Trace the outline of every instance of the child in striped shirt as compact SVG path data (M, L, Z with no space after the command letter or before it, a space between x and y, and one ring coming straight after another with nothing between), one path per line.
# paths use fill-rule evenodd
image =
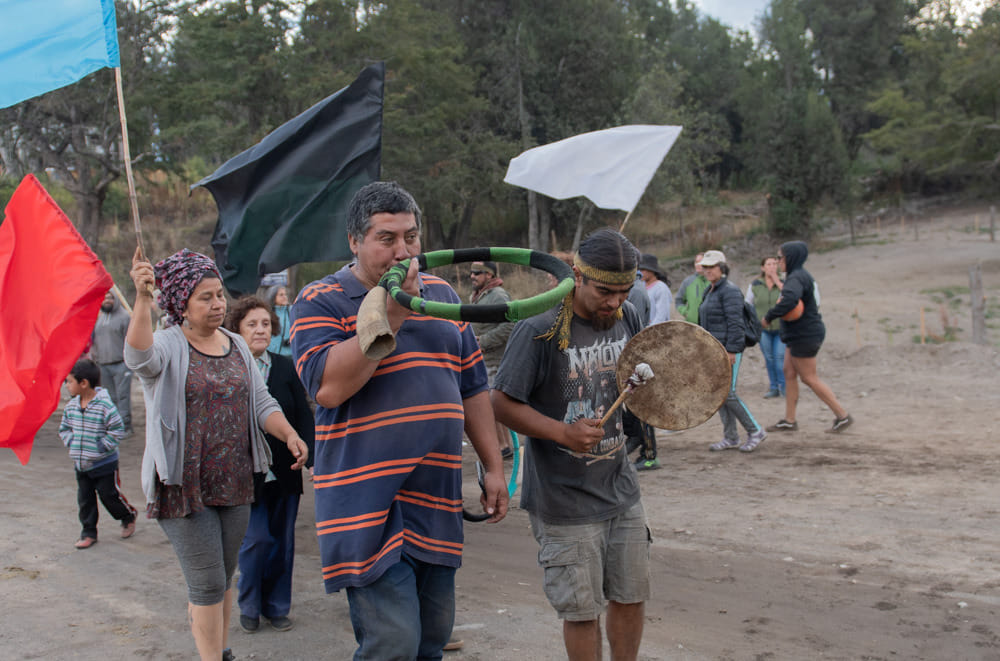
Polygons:
M100 387L100 368L90 359L82 359L75 364L65 382L72 397L66 406L58 433L74 462L78 486L79 518L83 527L80 539L74 544L77 549L87 549L97 543L98 497L113 518L121 522L121 538L129 538L134 533L137 511L127 500L121 489L118 467L118 446L125 433L124 424L107 391Z

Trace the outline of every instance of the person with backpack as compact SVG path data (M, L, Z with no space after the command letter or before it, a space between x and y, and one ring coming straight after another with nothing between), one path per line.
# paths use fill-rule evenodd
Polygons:
M732 368L732 375L729 393L719 412L724 427L724 436L722 440L711 445L709 450L718 451L737 448L743 452L753 452L766 437L767 433L750 412L748 408L735 392L742 353L748 344L748 332L743 295L739 288L727 279L729 270L724 253L715 249L704 252L700 265L709 285L698 311L699 324L725 346ZM746 441L741 443L737 426L737 421L749 433Z

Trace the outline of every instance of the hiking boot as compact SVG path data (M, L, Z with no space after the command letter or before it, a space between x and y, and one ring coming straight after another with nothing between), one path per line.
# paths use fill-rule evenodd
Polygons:
M782 393L777 389L770 389L763 397L764 399L777 398L781 397Z
M739 448L740 444L740 440L735 440L724 438L720 441L709 446L710 451L720 451Z
M829 433L838 433L850 426L853 422L853 418L849 414L842 418L835 419L831 428L826 431Z
M294 626L292 621L286 616L278 616L273 618L269 618L271 627L276 631L283 632L291 630Z
M260 627L260 622L259 617L251 617L240 614L240 626L244 632L251 634L256 633Z
M753 452L767 436L767 432L760 426L758 430L750 434L749 435L746 442L738 448L742 452Z
M773 425L766 428L766 431L773 432L797 431L799 429L796 421L789 422L783 418Z
M661 464L658 459L648 459L640 458L635 464L636 471L643 471L654 470L662 468Z

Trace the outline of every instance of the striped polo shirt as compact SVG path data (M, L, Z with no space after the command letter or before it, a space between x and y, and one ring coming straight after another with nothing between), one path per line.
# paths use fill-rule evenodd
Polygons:
M355 395L333 410L317 405L314 477L316 521L326 591L371 584L404 553L424 562L459 567L463 543L461 477L461 457L464 420L463 400L486 390L487 376L480 349L469 324L412 314L397 333L395 351L382 360L371 378ZM316 398L329 348L356 335L356 315L367 291L347 267L303 288L292 310L292 349L297 371L308 392ZM460 298L444 280L421 272L421 296L427 300L458 303Z

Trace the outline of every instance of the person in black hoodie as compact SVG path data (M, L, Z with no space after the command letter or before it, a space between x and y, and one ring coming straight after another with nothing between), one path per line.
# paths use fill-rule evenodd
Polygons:
M722 251L710 250L705 252L699 264L709 285L698 311L699 324L716 338L725 348L732 366L731 386L727 398L719 410L724 429L724 436L722 440L709 446L711 451L718 451L737 448L744 452L752 452L767 436L766 431L754 418L747 407L736 393L736 383L745 343L744 300L741 290L727 278L729 269ZM737 426L737 421L748 433L748 439L741 444Z
M808 386L837 416L828 432L838 433L852 424L853 420L845 408L841 405L832 391L818 376L816 356L825 338L825 329L815 296L814 281L810 273L803 268L808 255L807 245L802 240L783 243L778 255L779 267L784 269L786 276L781 295L776 304L763 316L762 323L766 325L775 319L781 318L780 331L786 350L783 369L786 383L786 416L773 426L768 427L768 431L797 431L796 408L799 390L798 379ZM802 304L801 316L793 320L783 318L794 315L794 311L800 300Z

